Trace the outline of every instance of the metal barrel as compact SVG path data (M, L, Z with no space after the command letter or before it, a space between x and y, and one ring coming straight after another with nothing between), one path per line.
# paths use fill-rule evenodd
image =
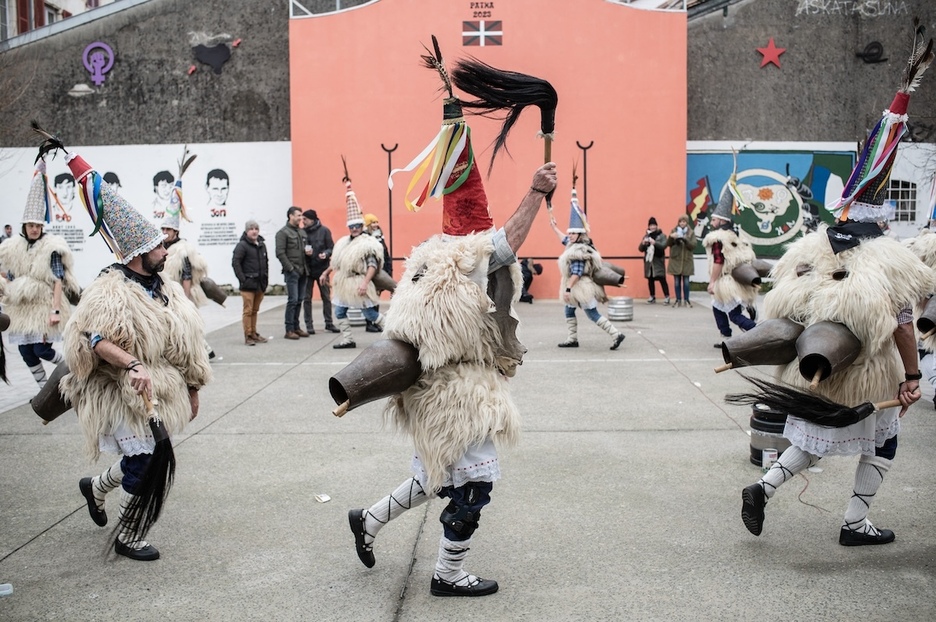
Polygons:
M615 297L609 299L608 306L608 319L615 321L633 321L633 298L629 297Z

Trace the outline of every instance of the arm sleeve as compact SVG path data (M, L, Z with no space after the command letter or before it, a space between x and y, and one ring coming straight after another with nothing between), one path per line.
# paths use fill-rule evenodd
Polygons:
M488 274L491 274L501 267L511 265L517 261L517 256L511 248L507 240L506 233L502 227L495 232L492 241L494 249L489 261Z
M51 270L56 279L63 280L65 275L63 263L60 254L54 251L51 253L50 266Z

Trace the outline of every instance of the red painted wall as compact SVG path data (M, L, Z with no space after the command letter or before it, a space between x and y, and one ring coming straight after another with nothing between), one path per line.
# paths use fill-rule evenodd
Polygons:
M393 168L404 167L437 134L441 119L441 83L436 73L421 67L420 56L434 33L449 64L470 54L496 67L535 75L551 81L559 96L553 157L559 167L560 181L553 207L561 229L567 228L573 162L578 161L578 190L588 214L595 243L605 257L631 257L615 261L628 269L628 288L609 291L610 295L647 296L637 247L651 215L668 231L684 208L686 125L686 15L680 12L646 11L602 0L500 0L485 2L445 0L379 0L354 9L290 21L291 127L294 202L305 209L314 208L336 238L346 233L341 154L347 158L351 178L364 211L376 214L388 234L391 220L387 185L388 157L381 145L391 148ZM543 140L536 138L540 114L533 108L524 113L508 140L509 156L500 154L485 185L497 227L504 224L529 186L532 173L543 161ZM392 240L394 257L405 257L412 247L441 229L441 203L432 202L418 213L407 212L402 201L409 177L401 174L393 177ZM557 298L559 273L554 260L563 250L549 226L545 207L519 255L539 257L546 270L533 284L535 297ZM463 21L501 21L502 45L463 46ZM478 161L486 172L499 122L482 118L469 118ZM578 144L595 141L587 153L587 172Z

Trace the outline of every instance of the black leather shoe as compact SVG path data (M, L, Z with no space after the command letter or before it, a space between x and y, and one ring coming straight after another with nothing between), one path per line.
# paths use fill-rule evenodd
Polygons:
M753 484L743 489L742 494L742 507L741 516L745 526L753 535L758 536L761 534L765 517L764 510L766 503L766 497L763 488L760 484Z
M468 586L461 586L433 577L430 588L431 594L435 596L458 596L471 597L488 595L497 592L499 587L496 581L478 578L478 580L475 584Z
M380 333L383 331L380 327L375 324L371 323L370 323L366 325L365 331L371 333Z
M356 552L361 561L366 567L371 568L375 565L375 558L372 550L367 548L365 544L365 531L363 514L365 510L359 509L354 510L350 510L348 514L348 518L351 530L354 535Z
M893 531L885 529L878 530L879 535L869 534L850 530L842 526L840 533L839 544L845 546L856 546L886 544L895 541L895 535Z
M580 346L579 345L578 341L567 341L558 344L558 347L563 348L577 348Z
M94 523L99 526L105 526L107 523L107 517L105 511L98 508L92 492L92 479L86 477L79 480L79 488L82 494L86 499L90 515Z
M115 540L115 552L120 555L124 556L137 561L150 561L159 559L160 555L158 550L153 546L148 544L142 548L138 549L132 548L122 543L118 540Z
M324 327L327 332L336 333L340 333L340 329L339 329L335 326L332 324L328 324Z
M333 349L353 349L357 346L355 342L342 342L332 345Z
M617 350L618 348L624 340L626 336L622 333L619 333L615 338L610 350Z

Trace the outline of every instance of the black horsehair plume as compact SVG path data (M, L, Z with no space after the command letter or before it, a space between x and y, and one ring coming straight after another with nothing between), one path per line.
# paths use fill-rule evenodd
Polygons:
M156 444L142 478L135 490L134 494L113 531L115 536L121 532L132 542L142 541L150 529L158 520L169 492L174 482L176 463L173 447L167 431L162 421L157 416L149 419L149 426ZM149 410L153 413L151 402L147 399Z
M919 18L914 17L914 31L910 57L901 82L900 92L907 93L912 93L919 84L922 75L933 60L934 56L932 37L927 41L925 37L925 27L920 22Z
M555 127L555 114L558 98L556 91L550 83L543 79L516 72L497 69L475 58L457 61L451 75L455 86L478 99L469 101L461 100L464 107L475 110L475 114L500 118L499 112L504 114L504 121L494 144L494 151L490 166L502 146L509 153L506 147L506 138L525 107L534 105L541 109L541 132L547 141L551 140Z
M572 170L572 188L575 189L576 187L577 182L578 178L577 171L577 161L573 161Z
M341 155L343 165L344 173L344 177L342 178L342 182L347 183L351 182L348 172L345 156Z
M59 150L66 151L65 147L59 138L47 132L41 128L36 120L31 120L31 126L34 131L44 138L43 142L39 145L39 152L34 162L34 164L45 157L49 152L56 152Z
M424 50L425 48L429 55L421 55L425 68L434 69L439 73L441 78L450 98L454 97L452 82L444 63L444 62L436 36L431 34L431 38L434 50L430 50L424 45Z
M839 404L817 394L799 390L789 385L776 383L760 378L738 374L758 388L760 392L730 394L725 396L725 403L737 405L747 405L762 404L775 411L794 414L798 417L824 427L844 427L855 423L872 414L876 409L874 404L864 403L855 407L850 407Z

